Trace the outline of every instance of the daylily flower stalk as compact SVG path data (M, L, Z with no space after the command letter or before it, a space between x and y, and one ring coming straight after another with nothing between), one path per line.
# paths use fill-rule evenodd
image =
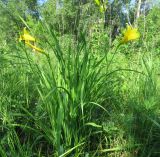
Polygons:
M116 54L118 49L121 45L126 43L130 41L136 40L136 39L140 38L140 34L137 28L132 27L132 26L127 24L127 26L125 30L124 28L123 35L123 36L121 40L116 47L113 54L111 59L108 64L108 68L109 68Z

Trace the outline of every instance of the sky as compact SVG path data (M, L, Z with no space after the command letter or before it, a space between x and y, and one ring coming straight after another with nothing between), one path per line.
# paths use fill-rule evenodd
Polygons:
M46 2L48 0L38 0L39 3L42 4Z

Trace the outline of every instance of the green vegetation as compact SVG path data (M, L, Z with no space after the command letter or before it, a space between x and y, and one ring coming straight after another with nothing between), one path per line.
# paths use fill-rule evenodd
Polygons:
M137 1L136 5L131 6L130 1L102 1L97 5L98 1L65 1L48 0L44 3L40 4L35 0L12 1L0 0L0 62L0 156L5 157L160 157L160 30L160 10L158 6L150 5L154 2L142 1ZM136 28L128 26L126 32L121 33L124 28L124 23L131 23L137 27L140 34L140 38ZM125 5L128 10L130 17L125 12ZM140 10L137 9L140 3ZM102 11L100 6L104 6Z

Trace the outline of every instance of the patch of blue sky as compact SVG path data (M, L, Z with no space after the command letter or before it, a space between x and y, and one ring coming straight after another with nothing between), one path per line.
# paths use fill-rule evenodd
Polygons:
M41 5L47 1L48 0L38 0L38 3Z

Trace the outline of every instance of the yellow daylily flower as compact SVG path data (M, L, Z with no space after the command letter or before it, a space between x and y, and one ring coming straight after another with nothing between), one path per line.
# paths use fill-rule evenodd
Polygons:
M100 6L100 0L94 0L97 5Z
M46 54L45 51L40 48L36 47L34 44L35 43L36 39L30 35L28 31L27 31L25 27L23 30L23 35L20 35L19 40L20 41L24 41L26 45L27 45L32 48L32 49L41 53ZM33 45L32 43L30 42L33 42Z
M36 39L30 35L28 31L26 30L26 26L23 30L23 35L20 35L19 40L20 41L25 41L26 42L31 41L35 42Z
M35 47L37 46L30 44L32 43L26 42L26 44L34 50L35 50L41 53L45 53L44 50L40 49L42 48Z
M123 31L123 35L124 35L121 41L122 44L127 43L129 41L138 39L140 36L140 34L137 28L133 28L131 25L127 25L127 28Z

